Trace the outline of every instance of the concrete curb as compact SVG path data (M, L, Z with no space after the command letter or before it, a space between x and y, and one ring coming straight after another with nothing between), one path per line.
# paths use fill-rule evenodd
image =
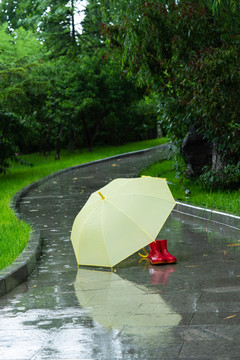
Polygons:
M28 243L21 254L13 261L13 263L8 266L0 271L0 296L5 295L27 279L34 269L36 265L41 254L42 243L40 233L38 230L34 230L30 235Z
M42 244L42 239L40 230L34 229L30 235L28 243L21 254L8 266L0 271L0 296L3 296L25 281L26 281L36 266L41 254ZM21 218L18 207L21 200L28 192L44 182L59 175L73 170L79 168L122 157L125 157L133 155L139 155L157 148L167 148L168 144L164 144L151 148L117 155L74 166L54 173L26 186L14 195L10 205L14 210L16 217ZM178 202L175 207L174 211L223 224L240 230L240 217L208 209L206 209L183 203Z
M181 202L177 202L176 207L175 205L174 211L196 217L206 220L213 221L213 222L228 226L235 229L240 230L240 217L226 213L213 210L196 206Z
M36 266L41 254L42 244L42 239L41 234L39 229L34 229L30 234L28 242L26 246L23 250L13 262L8 266L0 271L0 297L6 294L25 281L30 275ZM20 201L30 190L38 185L38 181L23 188L15 194L11 201L10 206L14 211L17 218L21 219L21 215L19 213L17 209Z

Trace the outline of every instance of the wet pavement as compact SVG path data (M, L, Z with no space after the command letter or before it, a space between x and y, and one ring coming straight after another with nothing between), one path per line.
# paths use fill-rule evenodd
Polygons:
M167 148L163 146L144 153L107 160L59 174L33 189L23 197L18 210L35 228L42 230L43 242L42 256L36 268L28 280L6 295L0 298L0 359L6 360L75 359L87 360L180 359L240 359L240 345L239 339L240 327L240 245L239 230L228 226L184 214L174 210L160 232L158 238L168 238L169 249L178 259L177 265L152 266L135 254L117 265L112 272L96 268L82 267L78 269L70 240L70 231L75 217L92 192L105 185L112 179L119 177L136 177L141 169L166 156Z

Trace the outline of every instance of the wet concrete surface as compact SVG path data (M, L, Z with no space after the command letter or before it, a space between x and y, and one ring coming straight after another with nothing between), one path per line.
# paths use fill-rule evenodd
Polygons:
M231 245L240 243L239 230L226 226L173 211L157 237L168 239L169 249L178 259L177 265L152 266L135 254L117 265L112 272L101 269L84 267L78 269L70 240L70 231L75 217L91 193L116 177L136 177L141 169L166 156L167 147L160 147L146 153L107 161L72 170L48 180L26 194L19 205L19 212L36 228L41 229L44 243L40 261L30 278L10 293L0 298L0 359L8 360L73 359L89 360L98 359L106 360L163 359L240 359L240 345L239 341L240 321L240 247Z

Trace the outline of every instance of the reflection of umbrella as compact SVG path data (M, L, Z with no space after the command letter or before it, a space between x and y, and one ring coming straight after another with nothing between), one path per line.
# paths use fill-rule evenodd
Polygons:
M74 285L76 293L80 306L84 307L92 318L99 324L107 328L115 329L127 334L147 336L153 336L156 332L157 327L165 326L169 327L178 325L182 318L180 314L175 313L163 299L157 294L153 294L143 285L137 285L120 277L115 273L108 271L99 271L80 269L79 268Z
M165 179L146 177L143 178L121 179L114 180L100 190L93 193L77 216L73 224L71 238L78 265L85 265L112 267L127 257L134 253L154 240L167 218L175 204L174 200Z

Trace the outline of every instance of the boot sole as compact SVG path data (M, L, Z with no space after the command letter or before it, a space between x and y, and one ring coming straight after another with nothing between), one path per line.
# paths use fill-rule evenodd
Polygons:
M151 261L149 262L153 265L162 264L172 264L177 263L177 261L173 261L165 262L166 261L160 262L151 262Z

